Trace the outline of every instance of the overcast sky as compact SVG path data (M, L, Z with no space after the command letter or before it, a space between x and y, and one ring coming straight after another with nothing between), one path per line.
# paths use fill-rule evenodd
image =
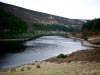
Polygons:
M47 13L55 15L62 16L67 18L80 19L89 19L100 18L100 0L0 0L0 1L11 4L19 6L33 10L34 10Z

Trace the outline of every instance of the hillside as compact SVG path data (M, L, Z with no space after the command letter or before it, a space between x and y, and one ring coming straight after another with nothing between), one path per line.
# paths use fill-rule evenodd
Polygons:
M67 27L71 27L80 29L82 25L84 22L84 21L77 19L70 19L62 17L57 16L44 13L31 10L16 6L4 3L0 2L0 8L2 8L6 10L8 12L10 12L16 15L17 16L18 16L22 19L28 23L29 29L31 32L33 28L32 29L32 24L33 22L45 24L54 24L65 25Z
M94 41L98 42L96 41L100 42L100 38L99 40L100 34L100 18L96 18L98 19L95 19L91 20L86 22L88 23L84 23L82 27L82 37L86 39L93 38L98 38L98 41L97 39Z

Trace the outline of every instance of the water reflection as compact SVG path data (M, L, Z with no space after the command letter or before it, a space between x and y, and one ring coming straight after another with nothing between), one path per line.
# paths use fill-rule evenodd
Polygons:
M21 52L24 50L25 50L26 46L23 45L23 42L0 42L0 54L12 53Z

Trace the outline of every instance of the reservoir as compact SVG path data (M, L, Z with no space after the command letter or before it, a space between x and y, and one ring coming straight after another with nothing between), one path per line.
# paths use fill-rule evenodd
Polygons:
M59 36L41 36L43 37L39 37L35 39L33 39L29 41L27 41L23 43L22 44L20 47L16 45L17 46L13 48L12 46L10 47L9 45L9 48L2 48L7 46L1 46L0 44L0 51L3 51L3 49L9 49L7 52L7 50L4 52L0 54L0 69L14 67L26 64L35 62L36 61L41 61L49 58L52 57L56 56L60 54L69 54L76 51L86 49L91 49L91 47L82 46L79 40L74 41L73 39L63 37Z

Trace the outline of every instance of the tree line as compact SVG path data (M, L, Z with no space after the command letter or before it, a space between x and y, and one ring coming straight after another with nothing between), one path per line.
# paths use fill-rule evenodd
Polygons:
M85 23L83 24L82 28L83 36L88 37L86 36L96 35L100 34L100 18L96 18L98 19L89 20Z
M51 24L43 25L45 24L39 23L33 23L33 25L32 25L34 29L35 30L48 31L61 31L68 32L72 32L74 30L72 28L68 28L63 25Z
M27 24L27 23L20 18L16 16L11 13L6 11L2 8L0 8L0 32L12 32L19 33L23 33L27 32L27 27L28 29Z
M87 22L83 24L82 30L85 31L83 30L95 31L99 31L100 29L100 18L96 19L90 21L87 21Z

